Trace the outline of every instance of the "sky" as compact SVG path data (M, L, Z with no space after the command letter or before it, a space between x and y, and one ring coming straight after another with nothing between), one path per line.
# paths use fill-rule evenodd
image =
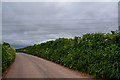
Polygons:
M22 47L30 45L37 44L50 40L53 40L64 37L65 38L72 38L75 36L81 36L82 34L96 32L105 32L103 33L109 32L112 30L117 30L118 28L118 7L117 2L3 2L2 5L2 41L8 42L16 48Z
M2 2L118 2L120 0L2 0Z

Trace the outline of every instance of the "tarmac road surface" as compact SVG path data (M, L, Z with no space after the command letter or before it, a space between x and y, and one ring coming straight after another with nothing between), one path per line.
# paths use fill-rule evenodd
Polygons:
M53 62L46 60L45 59L34 56L28 54L22 53L16 53L16 57L14 62L10 67L8 70L6 76L5 74L5 78L89 78L90 80L91 76L86 74L82 73L72 70L69 69Z

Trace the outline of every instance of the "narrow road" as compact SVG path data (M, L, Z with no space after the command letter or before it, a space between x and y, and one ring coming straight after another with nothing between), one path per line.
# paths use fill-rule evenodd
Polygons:
M5 76L5 78L90 78L92 77L86 74L81 73L73 70L71 70L60 65L44 59L34 56L23 53L16 53L16 58L14 63L12 64L7 73Z

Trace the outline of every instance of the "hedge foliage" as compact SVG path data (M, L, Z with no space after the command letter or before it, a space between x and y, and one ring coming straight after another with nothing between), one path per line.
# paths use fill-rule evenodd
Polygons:
M2 72L6 71L6 70L11 64L14 60L15 58L15 49L11 47L9 43L4 42L2 45Z
M88 73L92 75L97 78L101 78L111 80L109 79L114 79L119 80L120 78L120 33L119 33L112 31L111 32L113 33L106 33L108 34L102 33L90 33L86 34L81 37L74 37L74 39L61 38L57 39L54 41L47 41L46 43L42 43L37 45L25 47L26 48L17 49L17 52L23 52L37 56L41 57L46 59L57 63L66 66L64 67L69 67L70 69L74 69L79 71Z

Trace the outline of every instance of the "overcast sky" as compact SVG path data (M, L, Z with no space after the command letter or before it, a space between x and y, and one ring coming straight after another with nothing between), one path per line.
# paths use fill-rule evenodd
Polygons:
M120 0L2 0L2 2L118 2Z
M3 31L2 37L3 41L8 42L13 45L19 46L23 46L37 44L48 40L60 38L60 37L71 38L75 36L81 36L82 34L94 32L109 32L112 30L117 30L118 28L118 3L108 2L84 2L85 3L81 2L4 2L2 5L2 17L3 17L2 21L3 27L2 31Z

